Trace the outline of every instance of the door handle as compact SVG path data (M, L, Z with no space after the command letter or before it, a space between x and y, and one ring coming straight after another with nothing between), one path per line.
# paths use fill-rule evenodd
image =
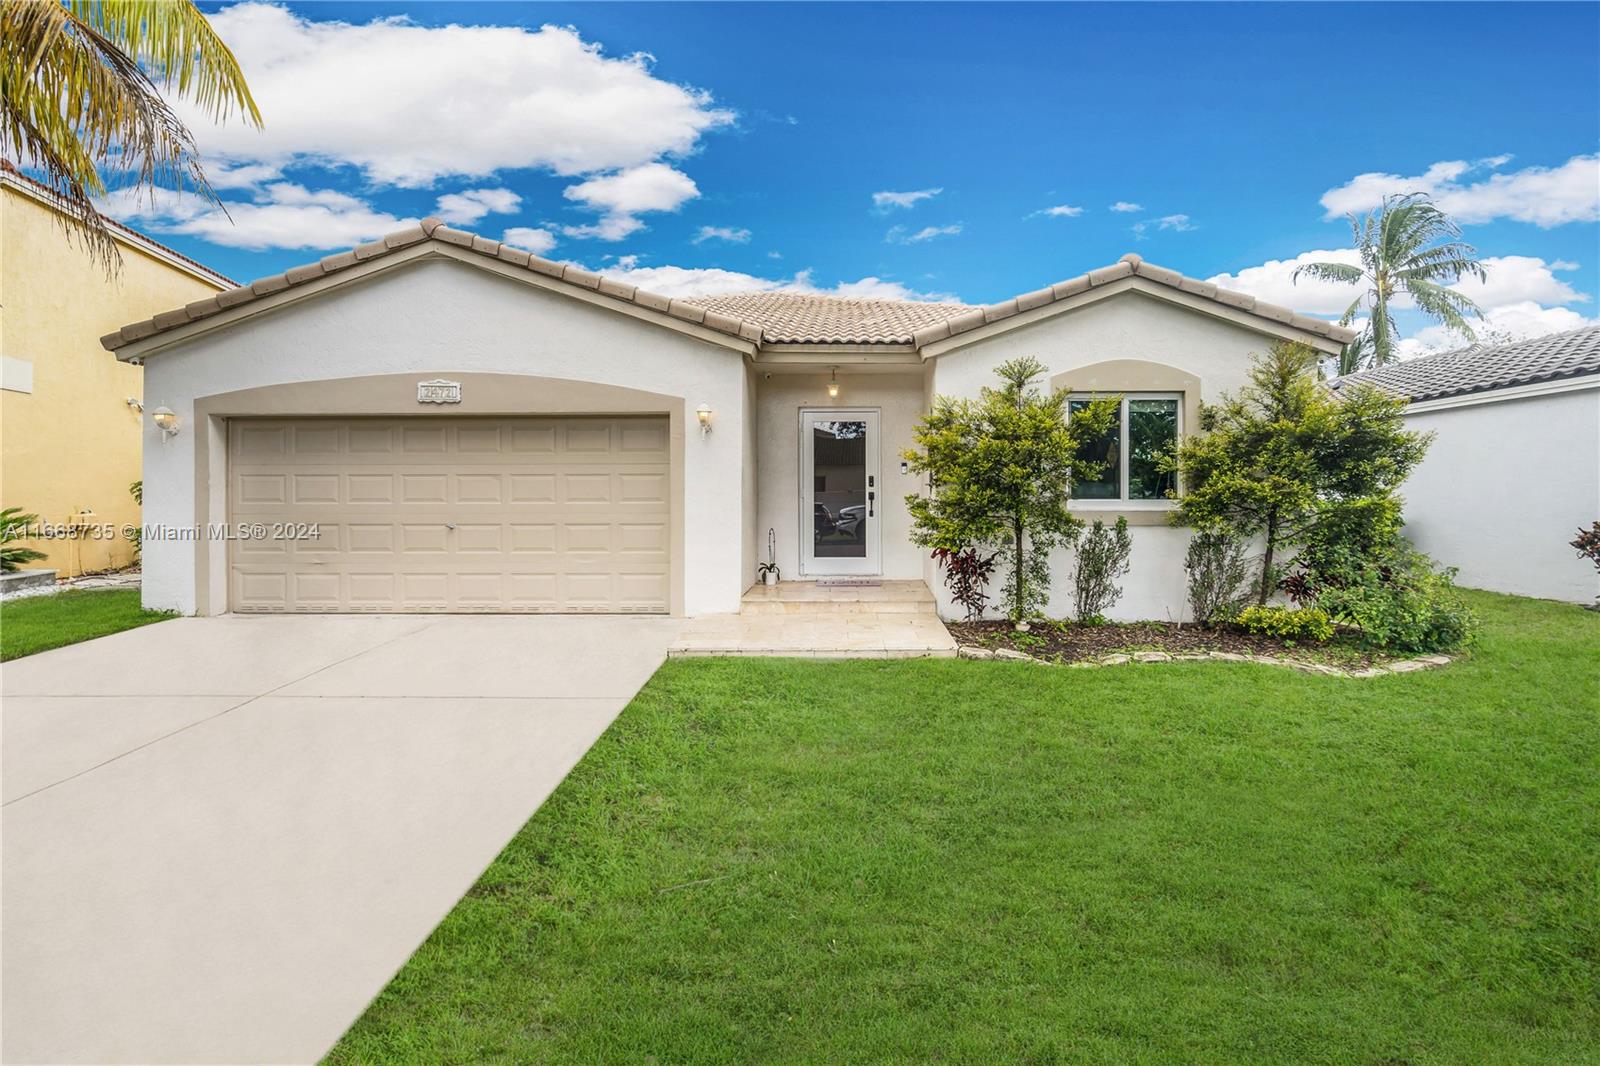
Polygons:
M452 523L446 523L446 528L449 530L456 530L456 524Z
M875 492L870 492L867 494L868 502L868 516L869 518L874 516L874 512Z

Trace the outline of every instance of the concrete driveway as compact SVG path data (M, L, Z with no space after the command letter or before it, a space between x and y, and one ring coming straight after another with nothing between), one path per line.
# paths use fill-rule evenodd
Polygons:
M302 1063L323 1055L657 668L680 625L671 619L611 617L240 616L175 620L19 660L0 668L3 769L0 1056L5 1062Z

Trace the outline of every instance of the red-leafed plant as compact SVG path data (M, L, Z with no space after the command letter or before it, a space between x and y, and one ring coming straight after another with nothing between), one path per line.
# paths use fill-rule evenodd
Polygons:
M932 556L944 572L944 581L955 602L964 608L968 622L981 618L989 600L988 584L995 566L998 553L982 554L974 547L955 550L941 547L932 552Z
M1570 542L1570 546L1576 549L1580 557L1588 558L1600 572L1600 521L1596 521L1591 528L1584 530L1580 529L1574 541Z

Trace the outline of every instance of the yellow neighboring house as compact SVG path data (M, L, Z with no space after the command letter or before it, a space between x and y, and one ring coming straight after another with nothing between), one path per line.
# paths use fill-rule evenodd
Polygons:
M24 542L49 557L26 566L57 570L62 577L126 566L133 561L134 549L120 529L140 522L140 509L129 491L141 468L142 369L120 362L100 345L99 337L126 324L235 286L231 280L126 227L111 225L122 255L122 271L112 279L63 229L50 190L0 163L0 507L20 507L51 527L91 526L116 530L110 539L84 534L63 539L37 539Z

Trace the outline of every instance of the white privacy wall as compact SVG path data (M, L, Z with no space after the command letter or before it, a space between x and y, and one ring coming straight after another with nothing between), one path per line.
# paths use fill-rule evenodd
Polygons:
M1595 568L1568 545L1578 530L1600 519L1600 380L1583 390L1414 412L1407 416L1408 427L1437 434L1425 459L1404 486L1406 534L1416 546L1444 564L1458 567L1460 584L1489 590L1574 602L1592 602L1600 591Z
M252 318L150 356L144 372L146 409L166 405L182 418L182 431L167 441L148 424L144 441L145 523L185 528L195 523L195 479L196 399L255 387L384 374L416 374L419 379L469 373L522 374L611 385L681 397L686 434L684 463L685 613L737 611L744 559L742 462L746 443L746 381L740 354L657 325L447 260L421 261ZM146 607L196 612L195 543L147 540L143 549L143 596ZM701 437L694 410L704 402L715 412L714 432ZM213 460L213 496L226 491Z
M1216 317L1130 291L1005 333L936 358L931 387L937 395L976 396L980 387L996 384L995 368L1009 359L1031 356L1045 365L1048 377L1067 372L1067 387L1072 387L1070 370L1112 360L1138 360L1165 364L1200 379L1202 399L1210 403L1245 384L1252 357L1267 350L1273 338ZM1183 564L1190 531L1161 524L1134 526L1130 573L1122 581L1123 595L1108 615L1117 620L1179 620L1188 618ZM1072 552L1058 552L1052 559L1053 590L1048 613L1055 617L1071 614ZM929 564L925 573L947 617L955 614L937 569ZM1074 505L1075 514L1092 522L1097 504L1085 501ZM1110 525L1118 512L1113 504L1100 513Z

